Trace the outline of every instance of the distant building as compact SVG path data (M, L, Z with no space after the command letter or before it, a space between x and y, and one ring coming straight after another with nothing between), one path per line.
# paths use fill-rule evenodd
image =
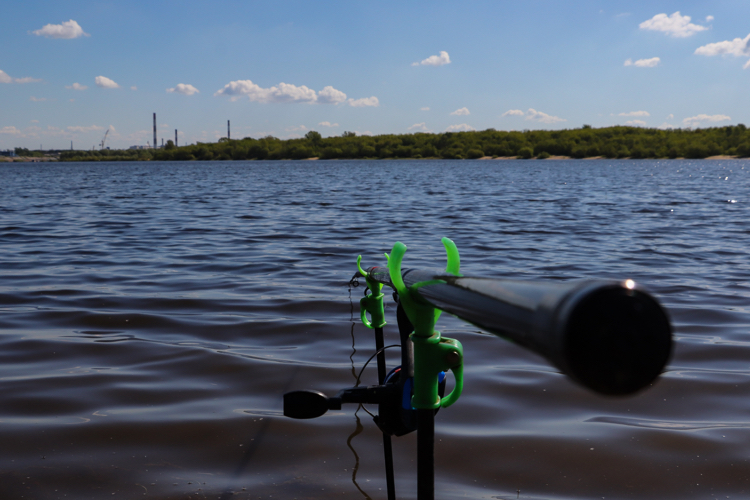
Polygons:
M14 150L6 150L4 151L0 151L0 156L11 157L15 157L16 155Z
M131 146L127 149L131 150L150 149L152 149L153 148L149 145L145 146L141 145L133 145L135 146Z

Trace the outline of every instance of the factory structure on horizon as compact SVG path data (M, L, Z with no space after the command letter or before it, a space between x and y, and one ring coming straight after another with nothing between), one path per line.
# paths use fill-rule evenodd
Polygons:
M161 141L161 145L157 145L157 129L156 114L154 111L153 116L153 143L147 142L147 145L134 145L127 148L131 150L138 149L160 149L165 147L164 140L163 137ZM227 120L227 139L231 139L230 120ZM178 148L178 130L175 128L174 146Z

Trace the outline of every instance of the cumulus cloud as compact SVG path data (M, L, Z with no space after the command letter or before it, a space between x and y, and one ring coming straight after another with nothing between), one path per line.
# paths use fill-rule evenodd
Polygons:
M285 130L285 131L290 132L303 131L308 130L306 126L302 125L298 126L287 127Z
M372 97L366 98L354 99L350 99L347 101L350 106L355 107L379 107L379 101L377 97L373 96Z
M665 13L658 14L646 21L642 22L639 26L640 29L645 30L659 31L664 33L669 36L680 38L689 37L701 31L709 29L703 26L692 24L690 16L682 16L678 11L669 16Z
M7 83L5 84L13 83L17 83L21 84L26 83L40 82L42 79L36 79L31 77L15 78L10 77L8 74L1 70L0 71L0 83Z
M280 83L279 85L268 88L263 88L249 80L232 81L214 94L216 96L222 95L227 96L234 101L246 96L250 101L266 103L271 102L314 102L318 99L315 91L305 86L298 87L292 84Z
M422 123L417 123L407 128L407 130L415 130L428 132L429 130L426 126L426 122L420 122Z
M567 121L568 120L555 116L549 115L545 113L529 108L525 115L526 120L536 121L541 123L550 124Z
M430 107L423 107L419 109L422 111L430 111Z
M32 96L31 96L29 100L33 102L42 102L47 100L47 98L39 98Z
M95 84L100 87L103 88L119 88L118 84L112 80L106 77L102 76L97 76L95 79Z
M85 36L90 36L89 34L85 33L79 24L72 19L57 25L53 24L47 24L42 28L31 32L32 34L49 38L64 39L73 39Z
M250 80L239 80L231 82L215 93L214 96L226 96L235 101L246 96L250 101L266 103L299 102L329 104L336 104L347 102L353 106L378 106L377 98L373 97L359 100L348 99L345 93L338 90L331 86L327 86L318 93L305 86L298 86L291 84L283 83L267 88L261 87Z
M510 116L524 116L525 113L521 110L508 110L501 115L501 117Z
M69 86L66 86L65 88L74 90L83 91L87 89L88 89L88 87L84 85L82 85L76 82Z
M166 92L171 93L176 93L189 96L200 92L194 85L178 83L174 88L170 88L166 89Z
M674 118L674 114L672 114L670 113L667 117L666 119L672 119Z
M347 97L345 93L336 89L331 86L327 86L318 93L318 102L326 104L338 104L346 101Z
M707 22L712 22L714 20L714 16L710 15L708 15L705 20Z
M131 85L130 90L135 91L137 90L137 86L132 86Z
M455 115L459 116L466 115L470 115L470 111L465 107L458 109L455 111L450 113L450 115Z
M682 121L683 125L687 127L697 127L704 123L714 123L722 121L727 121L732 119L728 116L719 114L713 115L700 114L695 116L686 118Z
M318 123L318 126L327 127L339 127L339 124L337 123L333 123L333 124L327 121L323 121Z
M2 128L0 128L0 134L14 135L18 135L21 134L21 130L18 129L14 126L6 126Z
M83 133L88 132L105 130L105 128L100 126L94 125L89 126L67 126L66 131L73 133ZM113 130L115 128L110 126Z
M656 67L660 62L660 58L658 57L647 59L639 59L634 62L629 58L624 62L624 66L648 67Z
M625 125L632 126L640 127L644 127L647 125L645 121L641 120L630 120L625 122Z
M461 124L453 125L451 125L445 129L448 132L471 131L477 130L475 128L465 123Z
M42 81L41 79L37 79L30 77L25 77L23 78L15 78L13 81L20 84L38 82Z
M665 122L658 127L658 128L664 130L670 129L674 129L676 127L666 122Z
M646 111L633 111L631 112L623 113L619 113L619 116L628 117L647 117L651 115Z
M420 62L416 62L412 63L412 66L417 66L421 65L430 66L440 66L445 65L451 63L449 55L446 51L440 51L439 55L433 55L425 59Z
M737 57L750 57L750 33L744 38L736 38L730 41L731 40L707 44L696 49L694 53L698 55L713 56L723 55L721 56L731 55ZM750 67L750 60L742 67L746 69Z

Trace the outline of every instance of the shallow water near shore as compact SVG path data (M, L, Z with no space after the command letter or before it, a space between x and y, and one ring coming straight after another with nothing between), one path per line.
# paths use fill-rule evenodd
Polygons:
M350 385L375 348L372 333L359 323L358 302L364 287L349 286L360 253L364 266L381 265L396 240L408 245L404 267L433 268L445 265L441 236L451 237L459 247L463 274L521 279L631 278L646 286L667 307L675 329L675 351L664 375L648 390L625 399L603 398L575 385L538 356L444 314L438 330L463 342L466 367L462 399L436 416L436 497L534 500L747 498L750 494L750 211L750 160L567 160L553 161L373 161L43 164L0 164L0 498L50 499L145 498L386 498L381 435L367 413L350 405L314 420L297 421L281 416L283 392L311 388L331 395ZM416 498L416 435L394 438L397 498ZM397 342L395 304L386 300L386 345ZM376 383L376 369L365 370L366 383ZM389 365L395 366L399 353L389 350Z

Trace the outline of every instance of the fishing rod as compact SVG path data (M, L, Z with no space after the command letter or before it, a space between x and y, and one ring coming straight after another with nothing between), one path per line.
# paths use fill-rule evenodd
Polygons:
M320 417L329 410L340 410L343 403L378 404L378 415L373 419L383 433L389 500L395 500L390 437L417 431L417 500L434 500L434 418L438 409L449 407L459 399L463 386L463 350L460 341L442 336L434 327L443 310L482 329L537 353L577 383L599 394L611 396L631 395L649 386L663 372L672 352L672 329L668 316L657 300L632 281L587 280L567 282L527 281L461 276L458 250L452 240L442 238L448 259L445 271L401 269L406 246L397 241L387 259L387 266L361 269L361 256L357 259L358 273L365 278L370 292L361 301L361 319L367 327L375 329L379 385L347 387L331 398L317 391L295 391L284 394L284 416L301 419ZM397 317L401 342L401 365L386 375L383 341L384 311L382 289L385 285L392 288L398 304ZM454 376L454 389L444 397L445 375L449 370Z

